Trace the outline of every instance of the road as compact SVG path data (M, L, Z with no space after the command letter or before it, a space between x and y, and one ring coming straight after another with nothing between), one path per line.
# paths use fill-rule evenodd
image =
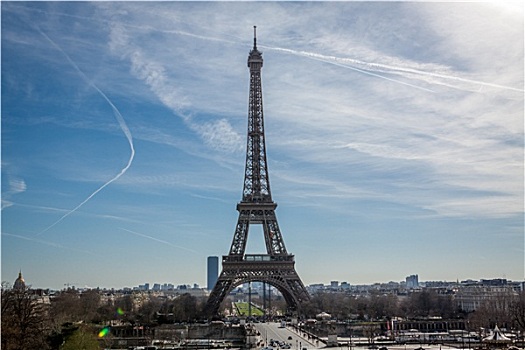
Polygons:
M265 346L270 346L269 344L271 339L284 342L290 344L290 350L316 349L319 347L324 347L324 343L319 343L314 340L305 338L289 328L281 328L280 323L271 322L267 323L258 323L252 324L260 334ZM278 346L273 346L274 350L277 350Z
M290 350L301 350L305 349L310 350L326 348L326 344L310 339L310 340L298 334L296 331L289 327L283 328L280 327L280 323L254 323L253 326L260 334L261 338L264 342L263 347L270 347L274 350L285 350L279 346L270 346L269 343L271 339L284 342L290 344ZM387 350L417 350L422 346L418 344L396 345L387 345ZM353 346L349 344L346 346L332 347L333 350L369 350L369 346ZM439 345L425 345L422 347L426 350L462 350L455 348L437 344ZM340 342L344 344L343 339L339 338ZM378 348L382 347L380 344Z

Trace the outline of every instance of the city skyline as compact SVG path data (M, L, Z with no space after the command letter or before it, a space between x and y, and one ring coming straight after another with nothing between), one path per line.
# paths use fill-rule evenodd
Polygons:
M384 287L392 289L398 287L409 290L413 289L442 287L467 286L477 285L492 286L512 286L515 288L523 288L525 280L508 280L504 278L483 278L460 280L419 280L418 274L407 276L402 280L377 281L372 283L358 284L352 284L347 281L338 279L327 281L319 281L306 285L309 291L336 288L347 289L358 288L356 289ZM193 282L183 281L145 281L141 284L135 285L128 285L108 288L101 286L77 286L73 284L66 283L61 288L47 288L54 291L69 289L87 290L92 289L130 291L177 291L188 290L211 291L207 286L203 286ZM12 283L8 280L2 281L7 283L6 288L14 287L20 278L28 288L35 289L42 289L32 286L31 281L27 281L20 270L16 280ZM257 290L262 288L264 282L254 281L251 285L251 290ZM243 283L234 288L234 291L240 289L246 291L248 283ZM281 294L275 286L271 286L276 293ZM211 277L207 274L207 278Z
M287 250L295 255L296 269L305 285L333 280L359 284L401 280L415 273L425 280L460 280L482 278L504 278L517 281L524 279L523 164L523 4L516 2L487 3L281 2L259 3L143 2L2 2L2 280L13 281L20 269L35 288L61 288L65 284L107 288L144 283L146 279L164 282L181 281L206 285L206 257L227 255L238 214L234 207L240 201L244 171L249 76L246 61L253 41L253 26L257 24L257 45L263 56L262 82L269 175L277 215ZM263 233L253 229L248 240L248 253L264 253Z

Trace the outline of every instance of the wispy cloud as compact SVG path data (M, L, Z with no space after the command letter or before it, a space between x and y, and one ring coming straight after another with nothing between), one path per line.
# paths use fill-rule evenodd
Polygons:
M130 62L131 66L131 73L143 81L159 99L161 102L169 108L184 121L187 126L199 134L204 141L212 148L225 151L234 151L239 149L241 144L241 136L234 130L226 119L222 119L206 122L197 122L188 111L190 104L185 94L181 92L173 80L168 77L164 65L156 61L151 57L147 57L139 46L135 45L132 41L132 36L126 32L126 26L119 23L114 23L111 28L109 45L113 53ZM195 38L203 39L202 36L194 35Z
M72 214L80 208L98 193L113 182L117 180L128 170L132 163L135 153L132 136L130 131L125 121L120 112L117 108L104 92L103 92L91 81L88 78L78 66L63 49L46 34L41 29L37 27L39 33L51 43L56 49L62 53L67 60L75 69L85 81L99 93L113 109L115 117L120 127L127 139L130 147L131 153L126 166L115 176L106 182L92 193L78 205L65 214L52 224L37 234L40 235L46 232L55 226L67 217Z
M7 178L8 188L4 191L2 191L2 202L1 209L7 208L13 205L11 199L14 195L25 192L27 188L26 182L22 178L16 177L12 175L7 175L6 178Z

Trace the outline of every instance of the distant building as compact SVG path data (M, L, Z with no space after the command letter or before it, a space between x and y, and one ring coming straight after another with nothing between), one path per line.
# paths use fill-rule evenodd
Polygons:
M459 289L455 296L455 301L460 309L466 312L472 312L479 308L483 303L488 301L492 303L503 304L505 309L509 306L507 304L510 299L518 294L511 285L495 285L479 284L477 285L471 285L465 286Z
M164 291L171 291L175 288L173 284L169 283L165 283L161 286L161 290Z
M15 281L13 287L15 289L24 289L26 288L25 281L22 276L22 272L20 270L18 278Z
M214 287L217 281L219 272L219 260L217 256L209 256L207 259L207 289L211 291Z
M342 288L340 289L346 290L350 290L350 284L347 282L341 282L340 287Z
M480 282L481 285L490 286L506 286L508 283L507 279L503 279L499 278L497 279L481 279Z
M144 285L139 285L138 288L140 291L148 291L150 286L149 287L149 283L145 283Z
M418 276L419 275L411 275L406 277L406 288L409 289L415 289L419 287Z

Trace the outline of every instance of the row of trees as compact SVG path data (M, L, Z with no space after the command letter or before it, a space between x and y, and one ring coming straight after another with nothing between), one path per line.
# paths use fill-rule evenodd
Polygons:
M480 307L474 312L467 313L457 307L453 295L441 295L431 290L424 290L420 292L412 293L402 299L395 295L372 294L366 297L357 297L334 293L319 294L303 307L304 316L310 318L322 311L328 312L334 317L340 320L354 319L372 321L400 317L410 319L430 317L439 317L443 319L466 319L474 328L493 328L496 323L501 327L518 330L523 333L525 332L525 290L518 294L503 293L481 303Z
M129 294L103 299L99 291L91 290L80 293L73 289L63 291L54 296L49 303L45 303L29 289L11 289L2 287L2 350L49 349L98 349L96 334L104 325L113 320L119 320L126 324L150 327L165 323L200 321L204 318L202 312L206 299L185 294L173 299L162 298L151 295ZM424 289L422 292L411 294L402 300L394 295L371 294L365 297L358 297L336 293L323 293L313 296L310 302L303 304L300 317L311 318L324 311L341 320L353 319L371 321L395 317L416 318L420 317L437 316L447 319L468 318L472 327L492 327L494 323L525 332L525 293L496 298L483 304L474 313L466 314L457 308L452 296L440 295ZM284 301L272 301L272 306L285 310L286 306ZM228 301L223 306L228 307Z
M365 297L359 297L336 293L327 293L319 294L303 307L304 316L311 317L322 311L329 313L334 317L341 320L349 319L368 320L378 320L387 317L399 317L412 318L434 316L438 316L444 318L451 318L464 317L464 315L456 306L452 296L448 295L439 295L435 292L424 290L424 291L410 294L406 299L402 300L397 296L392 294L372 294Z

